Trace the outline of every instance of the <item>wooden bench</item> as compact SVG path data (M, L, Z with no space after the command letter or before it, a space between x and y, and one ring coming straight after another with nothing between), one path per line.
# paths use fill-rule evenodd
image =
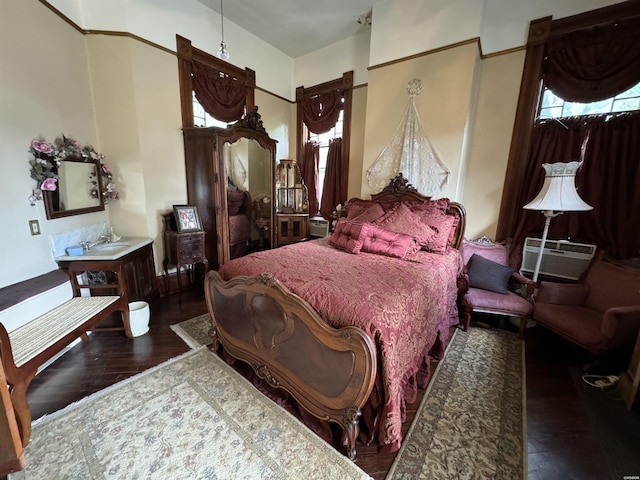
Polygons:
M27 401L27 389L39 368L78 338L87 339L87 332L93 329L102 320L116 311L121 312L125 333L132 339L129 321L128 299L124 283L124 270L120 267L99 273L99 283L95 282L96 274L89 272L87 276L83 270L71 263L68 270L74 297L61 305L15 329L9 333L0 322L0 360L9 390L12 405L19 431L22 448L28 444L31 432L31 416ZM92 296L81 296L88 293Z

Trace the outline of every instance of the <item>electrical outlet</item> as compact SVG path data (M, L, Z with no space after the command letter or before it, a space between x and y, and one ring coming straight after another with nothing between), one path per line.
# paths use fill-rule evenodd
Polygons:
M40 232L39 221L37 220L30 220L29 223L30 231L32 236L35 235L40 235L41 231Z

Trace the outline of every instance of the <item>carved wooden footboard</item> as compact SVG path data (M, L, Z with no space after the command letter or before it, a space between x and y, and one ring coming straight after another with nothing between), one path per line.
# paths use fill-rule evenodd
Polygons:
M293 294L270 274L235 277L225 283L215 271L209 271L205 281L206 299L213 326L210 333L213 342L212 349L217 350L219 343L234 357L249 363L261 378L273 386L285 389L303 407L318 418L338 423L346 432L348 439L348 457L353 460L356 456L355 442L358 435L360 410L371 392L376 374L376 352L371 339L357 327L331 328L304 300Z

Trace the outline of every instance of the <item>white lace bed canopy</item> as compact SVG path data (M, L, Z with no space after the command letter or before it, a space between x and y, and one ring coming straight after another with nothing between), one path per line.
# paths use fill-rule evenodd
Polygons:
M368 170L367 175L369 186L376 191L380 191L400 172L421 194L433 197L438 197L441 190L447 183L450 172L446 166L439 158L427 136L419 117L415 103L415 97L420 94L422 86L420 80L416 78L408 83L406 89L409 96L409 104L399 125L391 140Z

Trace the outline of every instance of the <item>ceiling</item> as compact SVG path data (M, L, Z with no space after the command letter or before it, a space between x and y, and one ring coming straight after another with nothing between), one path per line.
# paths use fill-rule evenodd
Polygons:
M358 17L371 11L372 5L381 0L226 0L223 4L223 18L231 21L293 58L312 52L359 33L371 27L357 23ZM197 0L203 4L220 14L220 0ZM228 44L229 50L232 51L234 45Z

